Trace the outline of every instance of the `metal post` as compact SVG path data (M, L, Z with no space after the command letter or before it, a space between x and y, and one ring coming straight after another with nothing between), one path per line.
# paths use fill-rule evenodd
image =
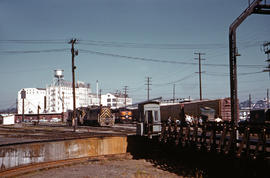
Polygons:
M231 135L235 136L236 135L236 131L235 129L238 124L238 121L237 123L239 117L238 106L237 85L237 63L236 58L237 54L236 41L236 30L239 25L250 15L253 13L262 14L270 14L270 6L268 5L260 5L261 0L254 0L248 7L248 8L244 10L242 14L238 17L236 19L230 26L229 29L229 50L230 56L229 60L230 64L230 84L231 104L231 126L233 130L233 134ZM232 148L236 150L236 139L234 136L233 141Z
M237 125L238 117L238 105L237 86L237 65L236 56L238 55L236 49L236 30L239 25L250 15L253 13L258 13L259 4L262 0L254 0L246 10L230 25L229 32L229 50L230 56L229 60L230 64L230 84L231 104L231 122L232 126Z

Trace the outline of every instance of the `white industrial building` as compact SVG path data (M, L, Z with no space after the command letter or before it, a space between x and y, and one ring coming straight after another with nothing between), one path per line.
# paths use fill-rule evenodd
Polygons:
M101 96L101 104L104 106L108 106L112 108L112 109L124 107L130 105L132 105L132 99L128 97L123 94L119 93L111 94L112 93L108 93Z
M46 88L47 107L45 108L45 112L50 113L58 113L65 112L65 111L73 109L73 97L72 82L63 81L58 85L54 83ZM76 107L84 107L89 106L90 101L89 96L90 92L91 94L90 84L86 84L82 82L77 82L75 86L76 102Z
M27 114L32 114L37 113L38 106L40 106L40 111L43 111L44 109L44 99L46 95L46 89L40 88L24 88L26 96L26 97L24 100L24 113ZM18 93L18 114L22 114L23 110L22 112L23 101L21 98L21 93L23 89L21 89Z
M63 70L54 70L54 79L51 85L47 86L46 89L36 88L24 88L26 95L24 101L24 114L36 114L38 110L38 105L40 108L39 113L58 113L65 112L73 109L73 96L72 83L64 80L63 75ZM127 106L132 104L132 99L127 97L126 96L126 100L124 95L119 93L114 94L108 93L104 95L93 94L91 90L90 85L83 82L78 81L75 85L76 103L76 107L85 107L89 106L98 105L109 106L113 108L113 109L125 106L125 101ZM22 89L18 93L18 114L22 114L22 108L23 104L22 103L21 93ZM101 102L99 101L101 97Z

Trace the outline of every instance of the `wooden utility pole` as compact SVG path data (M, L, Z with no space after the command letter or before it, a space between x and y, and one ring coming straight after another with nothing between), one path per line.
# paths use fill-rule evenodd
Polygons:
M175 101L175 84L173 84L173 104Z
M127 94L127 90L128 86L124 86L124 96L125 98L124 103L126 109L126 102Z
M249 108L250 112L252 108L251 98L251 94L249 94Z
M269 89L267 89L267 107L269 110Z
M62 92L62 122L64 122L64 112L65 114L64 105L64 92Z
M74 64L74 60L75 56L79 55L78 54L78 50L75 50L74 48L74 44L78 43L77 42L77 39L71 39L69 43L69 44L73 45L71 47L72 61L72 80L73 96L73 114L72 123L74 130L75 133L77 124L76 109L76 102L75 85L75 72L76 66Z
M99 106L101 106L101 95L102 89L99 89Z
M152 90L150 88L151 82L150 84L151 80L151 77L147 77L147 81L145 82L148 82L144 85L147 85L147 101L149 101L150 93L149 91Z
M24 100L26 97L26 92L23 88L21 92L22 106L22 122L24 122L24 108L25 104L24 106Z
M194 58L198 60L199 64L199 73L198 71L199 75L199 82L200 96L200 100L202 100L202 92L201 77L201 72L202 74L201 69L201 60L205 60L206 59L202 59L201 56L201 55L205 55L205 53L199 53L201 52L197 53L193 53L199 56L197 57L199 58Z
M46 104L47 100L45 95L44 97L44 113L48 112L47 111L46 105L47 106Z
M18 114L18 99L16 99L16 114Z
M39 110L41 109L39 105L38 104L37 111L37 121L38 119L37 124L39 124L40 120Z

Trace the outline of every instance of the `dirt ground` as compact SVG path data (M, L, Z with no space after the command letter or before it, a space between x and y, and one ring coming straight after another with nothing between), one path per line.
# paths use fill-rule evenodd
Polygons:
M138 160L130 159L120 159L116 160L101 160L91 161L79 164L68 166L39 171L25 175L19 176L21 178L49 178L47 177L54 178L72 178L76 177L83 178L108 178L106 177L115 178L155 178L159 177L170 178L175 178L180 176L173 173L168 172L153 166L153 164L142 159Z

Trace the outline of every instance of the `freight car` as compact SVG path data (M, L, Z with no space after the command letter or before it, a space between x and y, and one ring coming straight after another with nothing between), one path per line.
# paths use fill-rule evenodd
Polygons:
M76 111L77 123L80 125L90 125L109 126L113 126L115 122L115 116L112 112L110 107L101 106L98 106L94 107L81 107L76 109ZM69 111L68 118L68 122L70 126L72 122L73 112L74 111Z
M166 105L161 105L161 117L162 121L167 121L168 118L171 118L173 120L177 120L184 121L185 119L185 115L189 115L196 118L201 118L199 117L206 116L209 120L214 119L215 116L222 118L223 121L230 121L231 119L231 111L230 98L225 98L223 99L209 100L205 100L186 102L174 104Z
M250 114L250 118L249 122L252 123L264 124L265 123L270 124L270 109L259 109L255 110L251 110Z

